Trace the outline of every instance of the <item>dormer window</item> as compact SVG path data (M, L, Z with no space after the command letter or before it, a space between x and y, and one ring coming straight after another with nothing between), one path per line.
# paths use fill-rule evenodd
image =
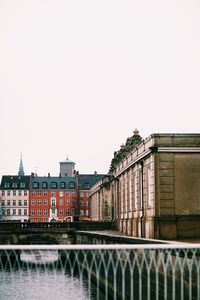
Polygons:
M10 187L10 183L6 182L4 184L4 188L9 188Z
M17 188L18 186L16 182L13 182L12 184L12 188Z
M75 188L75 183L74 182L70 182L69 184L69 188Z
M20 188L25 188L26 186L25 182L21 182L20 184Z
M89 183L85 183L84 186L86 188L90 188L90 184Z
M42 188L47 189L48 185L47 186L47 182L42 182Z
M51 184L51 188L54 189L58 188L57 187L57 183L56 182L52 182Z
M63 189L67 186L66 185L65 182L61 182L60 184L60 188Z
M33 182L33 188L36 188L36 190L39 186L38 182Z

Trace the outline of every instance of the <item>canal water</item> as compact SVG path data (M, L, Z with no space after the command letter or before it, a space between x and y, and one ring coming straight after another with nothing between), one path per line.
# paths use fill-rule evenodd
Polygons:
M26 251L21 253L20 258L20 269L17 261L16 263L6 262L3 268L0 269L0 300L28 300L26 299L35 300L58 300L62 299L73 300L89 300L87 299L95 300L95 292L92 288L88 289L87 283L87 279L82 278L82 280L76 275L72 276L63 269L54 267L51 264L55 263L58 258L58 252L56 251L47 252L43 251Z

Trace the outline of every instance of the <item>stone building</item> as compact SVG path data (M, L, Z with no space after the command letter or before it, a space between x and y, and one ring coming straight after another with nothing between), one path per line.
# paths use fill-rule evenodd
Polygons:
M200 134L153 134L143 141L137 130L133 136L127 139L126 144L122 146L120 150L114 154L109 173L110 203L112 203L113 210L112 214L117 223L117 226L120 231L132 236L151 238L176 239L191 238L200 237ZM103 188L99 182L100 186L95 193L91 193L91 197L96 198L101 194ZM102 218L101 212L98 219Z
M112 200L111 189L110 178L109 176L105 176L99 181L94 185L91 187L90 192L91 203L90 212L90 217L92 221L96 221L100 220L107 221L111 221L113 218L113 208L111 200Z
M30 180L30 176L3 175L2 178L0 187L1 201L2 219L4 220L19 221L27 221L28 219L29 201L29 192Z

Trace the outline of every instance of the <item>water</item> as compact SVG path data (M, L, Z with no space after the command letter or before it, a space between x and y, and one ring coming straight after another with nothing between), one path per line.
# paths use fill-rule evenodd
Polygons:
M8 261L0 272L0 299L5 300L28 300L26 299L35 300L48 300L58 300L62 299L73 300L82 300L95 299L94 293L91 289L89 293L86 279L82 278L82 280L76 275L72 276L62 269L53 267L53 265L59 258L58 251L33 251L23 251L20 255L20 270L17 264Z
M10 272L6 272L0 273L0 299L5 300L3 299L13 300L18 299L22 300L33 299L46 299L50 300L61 299L73 300L77 299L84 300L89 299L88 291L87 290L86 285L82 284L78 278L74 278L66 275L61 272L57 271L35 270L23 270L25 271L19 270L21 271Z

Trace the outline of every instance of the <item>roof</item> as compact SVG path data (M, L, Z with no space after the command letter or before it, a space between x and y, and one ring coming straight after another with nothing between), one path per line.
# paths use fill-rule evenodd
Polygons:
M29 189L30 185L30 176L26 176L8 175L3 175L2 177L1 184L0 188L3 190L15 190L19 189L23 190L25 189Z
M94 173L96 174L79 174L78 177L78 187L79 189L88 190L95 184L105 176L105 174L98 174Z
M70 164L74 164L76 163L68 159L67 159L65 160L64 160L58 163L63 164L63 163Z
M36 176L32 176L31 179L30 189L53 189L57 190L64 189L74 189L76 186L76 181L75 177L62 177L56 176L58 177L42 176L43 177Z

